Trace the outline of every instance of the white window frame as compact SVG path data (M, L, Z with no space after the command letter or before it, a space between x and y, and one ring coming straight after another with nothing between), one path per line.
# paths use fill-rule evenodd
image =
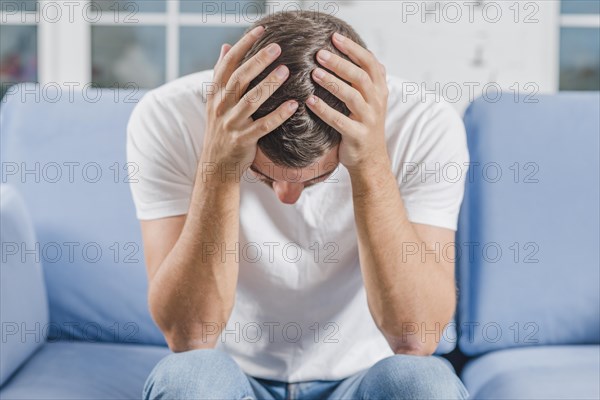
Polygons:
M589 28L600 28L600 15L588 14L561 14L560 19L560 27Z
M559 20L559 38L560 36L560 30L563 28L589 28L596 29L600 30L600 15L588 14L562 14L561 12ZM559 75L557 78L557 88L560 84L560 44L558 44L557 52L558 56L557 58L556 67Z
M70 83L89 84L91 80L91 29L92 25L105 26L124 25L120 14L116 22L114 13L106 14L96 22L92 23L84 18L82 11L92 0L38 0L38 11L7 15L0 13L0 20L7 25L37 25L38 81L43 84L50 83ZM182 26L248 26L251 22L245 21L238 23L231 21L223 23L218 16L205 16L200 13L189 13L179 12L180 0L166 0L166 11L155 13L137 13L134 18L139 26L164 26L166 30L166 82L179 77L179 31ZM600 29L600 16L588 14L560 14L556 31L566 27ZM269 12L284 9L290 2L305 9L309 3L305 0L281 0L267 2ZM53 6L58 5L64 14L56 23L50 18L43 18L39 15ZM555 63L552 67L556 88L559 84L559 42L556 40ZM70 9L75 10L71 15L67 15Z
M92 26L126 26L125 18L130 12L123 12L117 15L113 12L102 14L96 22L84 17L84 10L90 10L89 3L93 0L38 0L37 12L25 12L8 15L0 15L1 20L8 25L37 25L38 80L41 84L54 83L77 83L83 85L89 84L92 80L91 71L91 31ZM132 18L138 26L164 26L166 30L166 82L179 77L179 32L181 27L190 26L248 26L252 23L248 21L221 21L220 16L206 16L200 13L180 12L180 0L166 0L166 12L137 12ZM302 7L303 1L282 0L274 1L267 1L268 10L282 9L290 2ZM62 14L56 23L55 9L59 9ZM250 20L257 20L262 15L252 15Z

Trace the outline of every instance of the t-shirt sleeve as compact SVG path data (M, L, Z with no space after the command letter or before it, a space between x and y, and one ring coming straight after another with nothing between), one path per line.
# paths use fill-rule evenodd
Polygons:
M464 124L458 114L449 104L443 102L433 104L424 114L415 138L410 158L403 161L399 177L399 185L410 222L442 227L456 231L457 227L460 208L463 198L469 158Z
M175 113L161 102L153 90L143 96L132 112L127 127L127 159L130 171L136 171L130 177L130 188L135 206L137 218L142 220L153 219L186 214L188 210L193 184L195 170L191 169L186 155L185 142L182 137L182 128L180 123L176 120Z

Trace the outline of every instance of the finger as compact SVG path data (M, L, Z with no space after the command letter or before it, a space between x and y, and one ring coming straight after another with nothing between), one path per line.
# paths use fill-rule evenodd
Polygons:
M233 107L237 104L250 83L255 78L269 66L281 53L281 47L276 43L272 43L258 52L236 70L229 79L225 88L227 96L224 100L227 105Z
M232 47L232 45L226 43L222 46L221 51L220 62L223 58L229 51Z
M256 141L274 130L282 124L294 114L298 107L298 103L294 100L290 100L283 103L276 109L267 115L253 122L250 127L248 133L250 139Z
M344 102L351 112L358 115L365 110L366 110L368 105L360 92L332 74L320 68L313 69L312 75L316 82L338 98L343 102Z
M219 66L215 71L215 82L223 87L227 82L237 66L244 56L252 46L264 32L264 27L258 26L247 33L224 54L223 59Z
M215 65L215 70L216 68L222 60L224 56L229 50L231 47L232 46L227 43L224 43L221 47L219 57Z
M242 65L237 68L231 76L226 85L226 90L225 103L232 107L236 105L252 80L254 79L270 65L281 53L281 48L277 43L272 43L262 49Z
M223 56L224 48L225 45L223 44L220 49L220 51L218 59L216 63L215 62L215 66L218 65L221 60Z
M374 54L349 38L335 32L332 39L335 46L343 53L349 57L352 61L358 65L368 73L372 81L377 85L385 83L385 80L381 72L380 64Z
M245 119L249 118L281 85L286 80L289 75L289 69L284 65L280 65L274 70L257 85L254 87L243 96L242 100L238 102L234 108L237 115Z
M372 89L373 82L367 72L358 66L347 60L335 54L323 49L322 49L317 52L317 61L326 68L333 72L343 79L347 81L362 94L364 99L368 101L375 96Z
M312 95L307 99L306 103L309 108L313 112L326 123L332 127L342 135L347 134L347 132L357 131L359 127L359 123L349 118L331 107L322 100L316 96Z

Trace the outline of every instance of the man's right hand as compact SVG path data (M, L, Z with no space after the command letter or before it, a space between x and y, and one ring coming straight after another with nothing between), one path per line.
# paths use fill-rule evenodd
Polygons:
M232 47L227 44L222 45L220 56L215 66L213 78L215 89L207 93L207 116L204 143L200 163L215 163L218 167L226 165L228 170L233 167L242 174L255 158L258 140L276 128L293 115L299 105L295 100L286 101L269 114L255 121L251 117L259 107L288 77L290 71L285 65L281 65L270 73L267 77L242 97L251 81L278 58L281 52L280 45L273 43L262 49L245 63L238 67L244 56L265 30L261 25L245 35Z

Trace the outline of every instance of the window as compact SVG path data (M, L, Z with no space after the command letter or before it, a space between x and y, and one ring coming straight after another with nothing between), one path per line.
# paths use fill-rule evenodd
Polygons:
M10 85L18 82L33 81L58 83L77 82L80 86L153 88L183 75L214 67L221 43L234 43L250 25L264 15L283 9L311 8L310 4L301 0L291 2L294 7L285 8L289 1L246 0L80 0L65 2L50 0L0 0L0 97ZM560 35L560 49L551 48L559 51L560 82L550 78L562 90L600 90L600 0L561 0L560 5L560 21L554 32ZM362 19L354 21L358 30L374 28L372 19ZM476 46L478 38L469 35L465 40L472 40ZM484 35L497 35L498 30L491 30ZM449 53L448 57L461 56Z
M123 25L115 26L104 26L93 26L91 31L92 79L94 86L101 87L125 87L133 84L137 87L150 88L158 86L166 81L166 31L164 26Z
M71 2L59 2L51 0L0 0L0 82L2 86L1 97L12 84L26 81L57 82L76 82L83 86L90 84L97 87L127 87L152 88L183 75L214 67L222 42L236 42L246 29L268 11L267 0L220 1L192 0L83 0Z
M16 83L28 81L37 82L38 76L37 37L38 33L37 24L35 20L36 10L36 1L23 1L19 2L0 0L0 11L2 15L2 22L0 26L0 99L10 86Z
M600 0L562 0L561 5L560 50L560 90L600 90Z
M212 68L218 57L221 44L225 42L235 43L251 23L260 18L265 10L265 1L217 1L177 0L125 1L98 1L99 7L103 14L99 21L91 23L91 79L96 87L120 87L134 85L141 88L151 88L178 77L201 70Z
M236 42L242 35L245 29L240 27L224 27L216 26L212 27L196 26L184 26L180 28L180 40L179 53L180 57L179 68L179 74L180 76L206 69L212 69L219 54L221 44L225 42L232 44ZM213 40L215 36L219 40Z

